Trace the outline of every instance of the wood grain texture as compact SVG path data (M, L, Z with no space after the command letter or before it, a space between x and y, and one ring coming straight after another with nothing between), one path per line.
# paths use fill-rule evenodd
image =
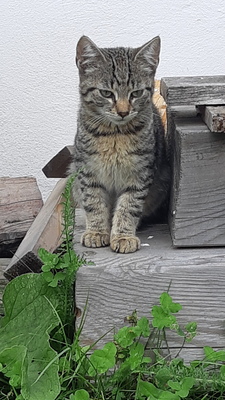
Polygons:
M85 265L78 271L76 286L76 303L78 308L84 309L88 297L88 309L82 339L82 344L91 344L101 336L111 330L96 346L101 347L106 341L112 339L113 331L125 325L124 318L136 309L139 316L151 317L149 312L152 306L158 303L160 294L168 289L171 283L170 293L175 301L181 302L183 308L178 315L178 321L182 325L195 320L198 324L198 334L191 344L186 345L180 355L187 361L203 357L202 347L208 345L216 349L225 348L225 248L217 248L197 249L181 249L173 248L167 225L155 225L138 232L142 245L141 250L132 254L115 254L109 248L91 249L84 248L80 243L80 238L85 226L84 217L81 211L77 209L76 216L76 224L75 247L79 254L85 256L87 260L93 261L95 265ZM176 335L170 334L169 339L172 355L177 354L181 344L180 339ZM0 265L0 290L1 294L6 281L2 272L5 268L5 264ZM76 323L79 324L79 317Z
M225 158L225 136L215 133L210 132L208 128L197 114L194 109L191 107L185 110L174 108L169 110L169 132L172 143L171 148L173 149L171 158L173 166L173 185L171 199L170 223L172 239L174 246L225 246L225 176L224 172Z
M151 226L138 233L142 243L141 251L131 254L115 254L109 248L91 249L84 248L80 243L80 236L84 229L84 220L81 214L77 209L77 217L75 247L78 253L84 255L87 260L92 260L96 265L86 265L77 272L76 299L77 307L83 309L88 296L88 312L82 338L83 343L88 344L92 343L105 333L114 328L121 328L124 324L124 317L131 314L136 308L139 316L150 316L149 311L154 304L158 304L158 300L161 293L167 290L171 282L170 293L174 299L183 305L183 309L179 314L179 322L184 324L190 321L198 322L198 334L192 343L188 345L182 354L188 359L193 359L202 352L202 348L205 344L214 347L225 347L225 248L209 249L181 249L173 248L168 226L164 225ZM168 341L176 353L181 341L171 334ZM98 347L107 340L112 338L112 330L98 345Z
M25 235L43 205L42 197L35 178L33 177L24 177L16 178L2 177L0 180L0 253L3 257L3 252L5 253L8 247L12 247L13 243L20 242Z
M44 248L52 253L57 248L61 240L62 224L62 193L65 187L67 179L63 178L57 183L54 189L42 208L40 212L24 238L7 268L6 273L8 275L14 276L24 272L24 267L26 267L27 272L34 271L38 272L40 268L40 262L38 262L37 253L39 248Z
M189 77L166 77L161 79L161 86L160 90L161 94L166 102L168 106L196 105L219 105L225 104L225 75L221 75L219 76Z
M211 132L215 132L224 133L225 131L225 105L221 106L200 106L199 105L198 110L203 120L206 124Z

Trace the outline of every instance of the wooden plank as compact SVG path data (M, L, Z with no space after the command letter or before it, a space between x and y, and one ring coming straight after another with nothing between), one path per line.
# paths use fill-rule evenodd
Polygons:
M16 249L28 230L43 205L42 197L35 178L33 177L19 177L15 178L3 177L0 180L0 257L11 255L11 252Z
M225 105L223 106L200 106L199 105L198 110L203 120L206 124L211 132L217 132L221 133L221 132L225 133Z
M68 176L68 171L70 164L72 160L73 150L73 146L65 146L62 150L57 153L44 167L42 170L46 176L46 177L51 178L64 178Z
M225 176L224 172L225 156L225 136L210 132L208 128L203 122L200 117L196 115L195 109L191 107L183 111L179 108L174 108L170 110L169 125L169 133L173 151L171 156L173 167L173 185L171 197L170 224L173 246L225 246Z
M161 79L161 86L160 90L161 94L166 102L168 106L196 105L221 105L225 104L225 74L220 76L209 76L187 77L166 77Z
M176 302L180 302L183 307L178 318L181 325L194 320L198 323L198 334L191 344L187 345L183 353L187 359L195 359L198 354L202 353L201 348L206 345L224 348L225 344L224 326L225 312L225 248L218 248L194 249L183 249L173 248L167 225L160 225L150 226L138 234L142 243L141 251L131 254L115 254L109 248L91 249L84 248L80 243L80 236L84 229L84 219L77 209L75 244L76 251L87 259L93 261L95 265L85 265L78 271L76 286L76 303L78 308L84 309L85 303L88 297L88 308L85 325L82 335L82 341L86 344L91 344L111 329L124 327L124 318L136 308L139 316L150 316L149 311L151 307L159 302L159 297L162 292L167 290L171 282L170 293ZM180 339L170 334L169 339L170 346L175 352L179 349ZM108 340L112 340L113 330L96 346L99 347Z
M38 248L44 248L52 253L57 248L60 243L62 228L62 217L61 213L62 209L62 193L65 187L67 181L65 178L60 180L57 184L36 218L11 261L4 275L9 279L26 272L40 272L40 261L37 256Z

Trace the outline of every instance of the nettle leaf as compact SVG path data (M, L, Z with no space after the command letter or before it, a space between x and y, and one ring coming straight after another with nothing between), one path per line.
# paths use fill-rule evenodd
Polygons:
M114 366L116 361L115 357L117 350L115 344L111 342L109 342L100 350L95 350L91 356L90 357L91 366L90 367L88 373L92 376L96 375L96 373L100 373L100 374L104 373Z
M218 351L214 351L212 347L207 346L203 348L204 350L206 360L209 361L213 362L220 361L225 361L225 351L223 350Z
M5 311L5 316L0 321L0 344L1 354L7 349L13 349L16 345L19 352L24 346L26 353L23 360L23 353L19 359L21 362L21 394L25 400L54 400L59 393L60 389L58 374L58 370L57 353L49 346L49 333L59 322L54 309L57 305L58 290L49 287L41 274L26 274L18 277L11 281L6 287L3 296L3 300ZM9 350L7 366L14 360L13 352Z
M166 313L175 313L179 312L182 308L181 304L177 303L174 303L171 296L166 292L165 292L161 294L160 299L160 303L163 309Z

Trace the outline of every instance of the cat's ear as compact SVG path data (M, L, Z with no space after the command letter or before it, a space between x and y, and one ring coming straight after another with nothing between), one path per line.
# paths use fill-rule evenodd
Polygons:
M105 58L103 54L99 48L91 41L89 37L85 36L82 36L78 42L77 44L76 53L76 64L80 72L83 73L87 72L89 73L94 71L99 65L99 63L105 61Z
M159 36L157 36L147 43L141 47L137 49L136 50L134 57L134 61L141 62L145 70L150 70L154 73L159 63L160 45L161 41Z

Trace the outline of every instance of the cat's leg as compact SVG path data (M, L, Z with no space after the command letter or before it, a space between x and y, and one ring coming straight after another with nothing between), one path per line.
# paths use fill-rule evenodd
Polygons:
M122 194L118 199L116 207L114 213L111 232L110 243L111 249L116 252L123 253L131 253L137 251L140 247L141 243L139 238L135 235L137 226L141 217L144 204L144 196L140 196L140 192L129 192L129 191Z
M82 205L85 211L86 217L86 230L81 238L81 242L84 246L89 247L103 247L109 245L110 241L110 209L108 197L106 192L104 188L98 187L84 187L82 190Z

